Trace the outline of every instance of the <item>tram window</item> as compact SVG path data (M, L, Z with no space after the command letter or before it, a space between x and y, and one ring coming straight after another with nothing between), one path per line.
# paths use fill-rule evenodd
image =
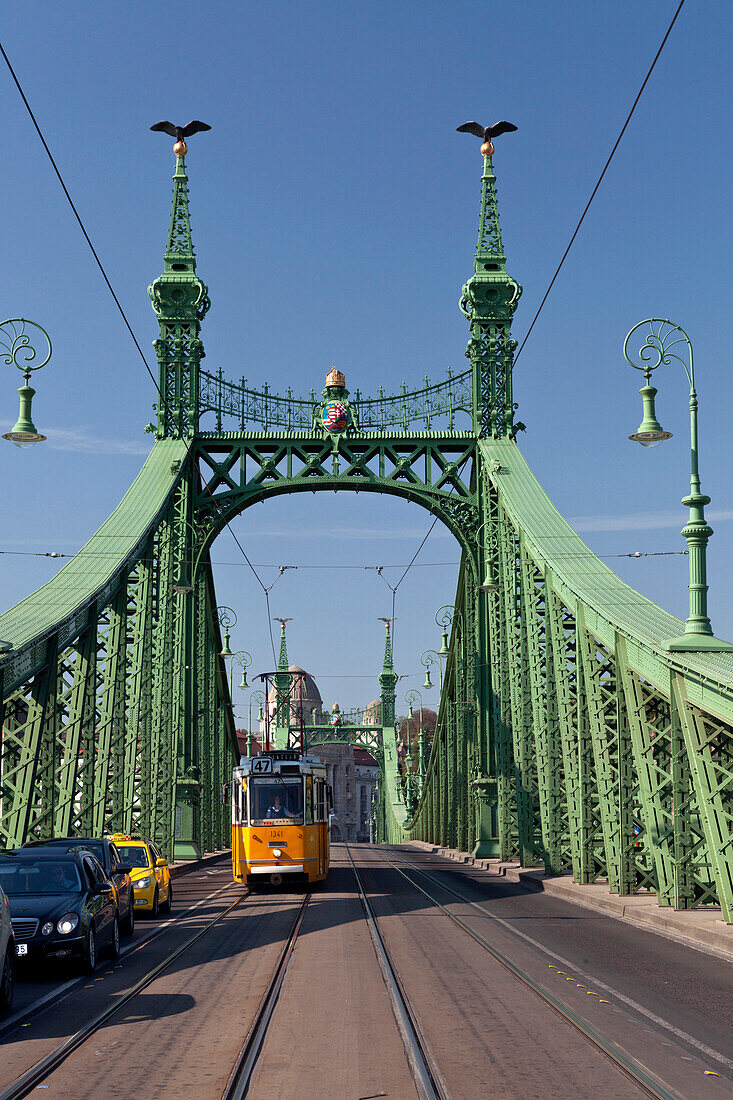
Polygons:
M301 779L283 779L271 777L263 778L255 777L250 780L251 825L261 825L266 821L278 820L278 824L303 825L303 787Z
M305 822L307 825L312 824L314 819L313 812L313 795L314 795L312 778L309 775L306 779L306 815Z
M321 778L317 782L317 820L321 822L326 821L325 798L325 783Z
M238 824L247 825L248 821L246 780L242 779L234 784L235 796L235 818Z

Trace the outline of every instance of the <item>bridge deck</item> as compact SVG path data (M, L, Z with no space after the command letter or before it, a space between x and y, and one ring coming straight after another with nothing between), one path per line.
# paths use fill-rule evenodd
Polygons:
M410 1066L372 944L349 855L350 850L392 962L417 1021L427 1055L446 1096L566 1100L567 1096L641 1097L636 1072L647 1075L656 1090L644 1095L689 1098L730 1096L733 1085L733 1041L728 1024L733 1008L733 964L618 921L413 849L336 845L330 879L312 893L246 1095L251 1097L415 1097ZM136 1093L164 1098L191 1094L206 1100L232 1095L226 1085L304 896L277 891L247 896L232 882L228 860L176 879L176 917L168 924L141 921L118 964L102 961L96 974L63 987L68 971L26 972L18 988L16 1021L1 1029L0 1090L5 1088L104 1008L120 1002L132 987L183 945L185 949L43 1081L60 1096L128 1098L133 1071ZM623 1048L630 1073L624 1073L607 1055Z

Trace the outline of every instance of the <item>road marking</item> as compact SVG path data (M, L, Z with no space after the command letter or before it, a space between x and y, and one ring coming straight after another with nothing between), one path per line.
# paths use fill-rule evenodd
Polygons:
M120 951L120 958L150 942L164 931L170 924L196 910L208 901L218 896L233 885L240 885L233 881L217 891L213 892L162 924L154 927L144 936L137 941L133 941ZM6 1033L28 1014L44 1007L47 1003L56 999L79 984L79 978L73 978L58 986L7 1019L0 1028L0 1035ZM92 983L82 988L94 988ZM20 1026L29 1026L27 1023Z
M652 1022L665 1029L698 1050L733 1070L733 1061L703 1042L684 1031L619 991L578 967L580 976L587 977L605 991L624 1003ZM461 901L482 913L484 917L499 924L512 934L531 944L547 956L555 958L563 965L575 965L527 934L515 928L504 919L496 916L475 902L463 897ZM405 861L414 870L433 880L439 888L447 889L441 882L420 868ZM444 870L439 865L431 864L437 870Z

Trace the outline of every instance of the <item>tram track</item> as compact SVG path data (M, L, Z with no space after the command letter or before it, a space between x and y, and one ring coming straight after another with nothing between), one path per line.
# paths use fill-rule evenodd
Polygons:
M646 1096L654 1100L682 1100L679 1093L673 1091L653 1076L590 1023L558 1000L538 982L499 951L474 929L452 912L418 882L397 862L386 855L382 849L377 849L380 862L372 861L373 866L389 866L403 876L407 882L484 950L523 986L537 996L541 1001L610 1062ZM438 882L428 873L410 866L410 870L434 882L438 888L465 904L480 908L447 885ZM483 912L484 916L491 920L491 915Z
M152 968L111 1004L99 1012L74 1033L36 1063L0 1094L0 1100L20 1100L41 1084L70 1056L94 1035L117 1013L159 977L178 959L244 901L252 893L246 888L236 899Z
M0 1027L0 1040L15 1030L25 1022L36 1017L39 1012L46 1012L58 1005L88 981L88 975L83 974L66 981L16 1012L4 1021ZM150 946L173 926L179 925L182 920L196 912L204 905L237 884L230 881L222 888L196 901L182 910L176 912L168 919L147 931L142 937L134 939L120 949L119 960L131 958Z
M277 962L271 979L260 1002L253 1022L248 1032L223 1094L221 1100L240 1100L247 1096L258 1062L294 948L312 895L309 891L303 898L295 917L290 933Z
M449 1100L449 1095L443 1083L420 1028L418 1020L379 928L377 919L352 856L348 843L343 842L355 878L361 902L383 979L391 1001L397 1025L401 1035L420 1100Z

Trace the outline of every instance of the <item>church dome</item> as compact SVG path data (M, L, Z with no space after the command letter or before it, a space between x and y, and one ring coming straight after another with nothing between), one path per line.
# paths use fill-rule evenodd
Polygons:
M313 677L298 665L290 664L288 672L306 674L292 685L291 701L295 704L302 702L303 716L305 722L309 723L313 721L314 712L322 709L322 697ZM269 693L268 703L271 714L276 708L276 692L274 684Z

